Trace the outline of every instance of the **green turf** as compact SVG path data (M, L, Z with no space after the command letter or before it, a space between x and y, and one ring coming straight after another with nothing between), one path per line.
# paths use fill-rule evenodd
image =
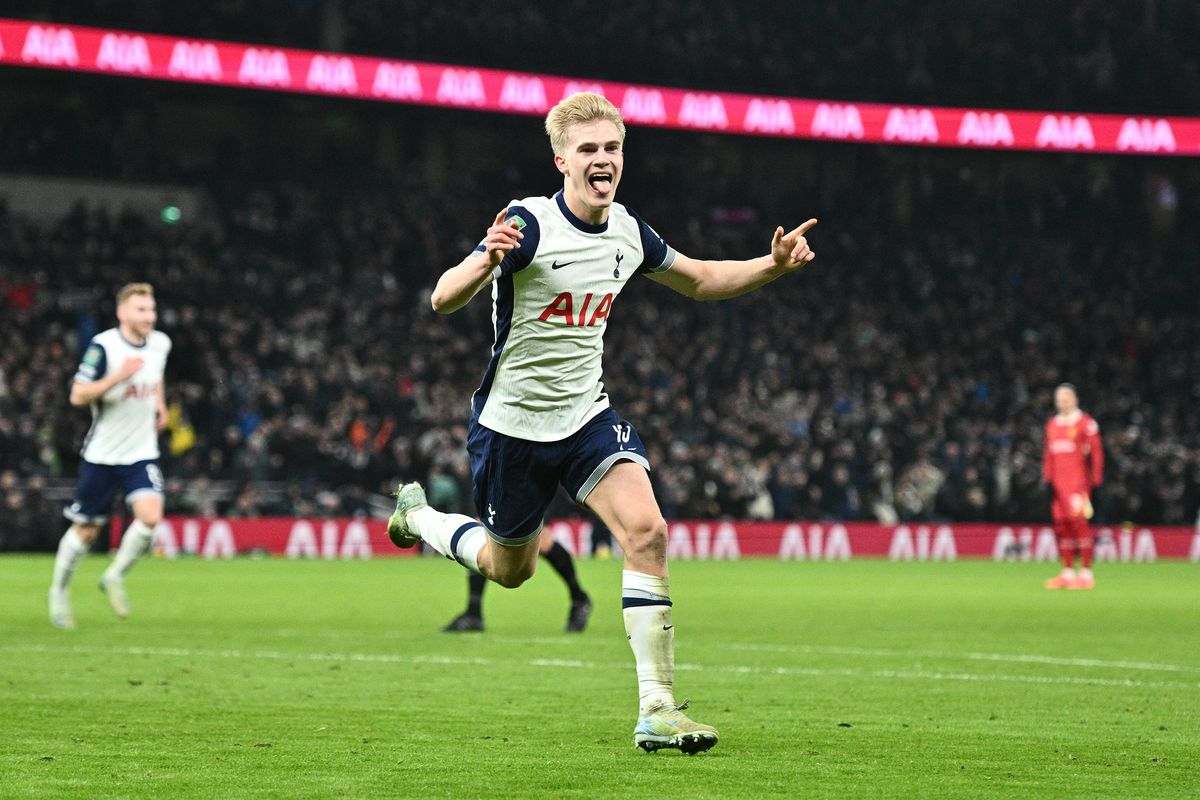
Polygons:
M592 625L584 636L562 634L566 595L549 569L517 592L492 588L485 602L489 633L455 637L437 630L461 605L465 582L454 566L435 559L337 563L267 560L150 562L139 566L128 582L135 615L123 623L113 618L94 584L105 560L89 558L75 580L76 632L60 632L47 625L44 604L49 558L0 558L0 796L30 798L567 797L1092 798L1193 797L1200 785L1200 566L1185 564L1103 566L1095 592L1047 593L1039 587L1048 565L722 562L673 566L679 698L690 697L695 718L719 727L722 742L709 754L688 758L672 751L649 756L633 749L634 679L618 607L619 564L581 563L582 578L597 602Z

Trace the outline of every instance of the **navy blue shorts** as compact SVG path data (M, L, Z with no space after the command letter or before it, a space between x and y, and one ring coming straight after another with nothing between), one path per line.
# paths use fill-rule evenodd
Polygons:
M512 437L490 430L472 419L467 442L474 485L473 497L479 516L494 539L505 545L520 545L533 539L541 528L546 510L552 501L560 483L577 502L581 503L615 463L625 460L639 464L648 470L649 464L644 444L635 429L609 408L596 415L572 436L556 442L537 442Z
M126 502L132 502L137 496L148 493L163 494L163 480L161 472L155 460L143 460L130 465L105 465L81 461L74 503L64 510L64 515L73 522L91 525L101 524L108 518L117 490L123 491Z

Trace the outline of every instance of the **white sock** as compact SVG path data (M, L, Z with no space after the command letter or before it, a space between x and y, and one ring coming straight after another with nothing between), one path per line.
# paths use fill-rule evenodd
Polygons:
M667 578L624 569L622 591L623 614L627 635L635 658L639 690L639 714L645 714L657 706L674 706L673 683L674 661L674 630Z
M61 590L66 590L78 562L88 552L88 546L78 535L74 526L71 526L61 538L59 544L55 561L52 580L52 587Z
M1061 577L1065 579L1071 579L1075 578L1076 574L1075 570L1070 567L1064 567L1061 573Z
M478 573L478 555L488 539L486 531L479 521L460 514L446 514L427 506L408 514L408 522L426 544L445 557L457 561L469 570Z
M112 563L106 571L107 575L119 577L123 577L139 558L149 550L153 537L154 529L139 520L135 519L130 525L124 534L117 552Z

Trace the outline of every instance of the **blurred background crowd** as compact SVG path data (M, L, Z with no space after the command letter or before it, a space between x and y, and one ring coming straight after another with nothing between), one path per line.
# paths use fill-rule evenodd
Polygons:
M648 445L657 492L667 518L1036 520L1049 516L1040 480L1041 432L1057 382L1072 381L1103 431L1109 471L1097 504L1100 520L1190 524L1200 503L1200 244L1194 225L1200 168L1179 160L958 152L731 138L632 128L620 198L688 256L745 258L765 253L772 229L816 216L814 267L737 300L701 305L637 277L616 301L606 338L605 388ZM175 340L166 380L171 422L162 440L170 512L243 516L374 514L398 478L427 480L435 504L470 513L465 437L470 397L486 364L493 329L486 296L451 318L433 314L427 298L438 275L472 249L498 208L514 197L553 193L560 184L537 120L28 72L0 74L0 172L171 182L192 188L205 202L178 219L81 202L54 218L0 207L0 547L38 546L56 539L89 416L67 404L68 385L90 335L113 325L113 292L128 280L148 280L158 290L159 326ZM770 28L803 23L836 38L835 4L815 5L816 15L743 18L730 5L680 40L653 14L634 30L691 81L726 89L953 103L1040 103L1097 109L1145 82L1146 112L1197 103L1198 80L1170 82L1196 71L1196 52L1179 44L1199 18L1189 5L1151 1L1122 9L1081 1L1026 15L989 8L988 21L1020 23L1003 35L944 23L926 30L918 4L878 4L878 36L867 42L816 43L838 60L778 50ZM287 25L250 29L238 3L213 5L201 35L459 61L576 73L570 53L543 47L515 63L482 34L476 51L432 33L465 3L435 4L395 31L379 23L379 3L274 2ZM184 25L159 4L90 2L51 18L171 31ZM527 7L489 11L516 33L547 42L561 17ZM677 83L662 65L643 73L597 46L590 73L645 82ZM616 36L616 21L576 2L563 4L600 43ZM748 57L730 73L710 76L701 53L717 44ZM564 497L553 513L574 512Z

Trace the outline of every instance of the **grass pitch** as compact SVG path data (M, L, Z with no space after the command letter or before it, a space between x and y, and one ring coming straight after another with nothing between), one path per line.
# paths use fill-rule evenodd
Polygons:
M491 587L485 600L486 634L451 636L437 631L464 602L463 575L440 559L326 563L244 559L232 562L152 561L139 565L127 581L135 614L124 623L113 618L95 585L106 559L89 557L75 578L76 632L57 632L46 622L45 591L52 563L48 557L0 558L0 796L30 798L288 798L477 797L1180 798L1197 796L1200 731L1200 566L1187 564L1104 565L1095 592L1047 593L1039 586L1053 565L970 563L957 564L690 562L673 565L679 699L690 697L695 718L718 726L723 739L711 753L690 758L671 751L649 756L634 749L635 682L619 609L619 564L587 561L579 567L597 610L585 635L561 634L567 607L566 592L548 568L517 592Z

